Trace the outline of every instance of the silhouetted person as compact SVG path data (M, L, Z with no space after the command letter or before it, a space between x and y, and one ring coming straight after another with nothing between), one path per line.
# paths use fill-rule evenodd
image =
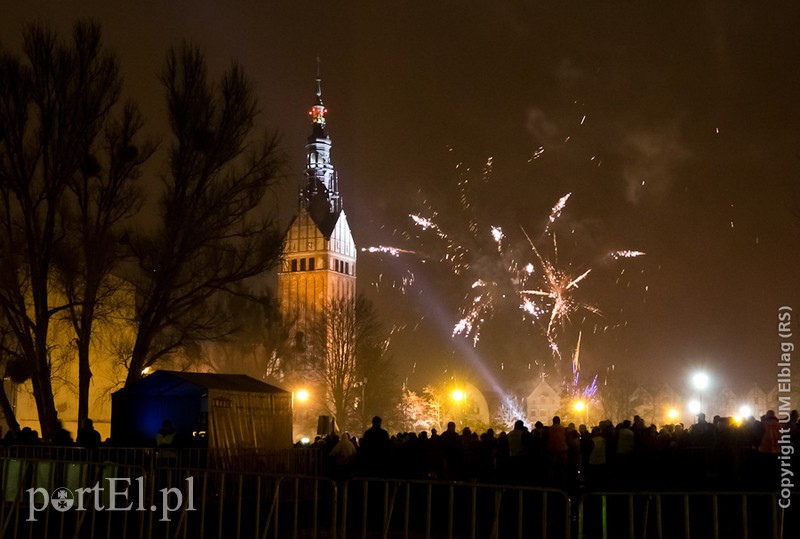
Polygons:
M73 445L73 440L70 432L63 428L62 423L57 420L56 423L56 430L55 435L53 439L53 445L60 446L69 446Z
M365 472L368 475L374 475L379 476L385 473L389 456L390 448L390 439L387 431L381 427L382 420L378 415L372 418L372 426L366 430L361 442L361 447Z
M463 457L463 449L460 437L456 430L456 426L454 422L448 422L446 431L440 437L440 441L443 453L444 463L444 468L443 479L460 479L462 471Z
M547 449L549 468L549 477L550 481L559 487L564 488L566 481L567 455L568 447L567 443L566 430L561 424L559 416L555 416L552 423L547 432Z
M512 482L518 483L523 481L528 474L526 472L527 466L525 462L525 447L527 443L526 439L528 432L522 420L516 420L514 424L514 428L507 436L509 458L508 459L508 469L503 472L506 478Z
M156 448L168 448L175 447L176 432L170 420L164 420L161 427L156 435Z
M99 432L94 429L92 419L86 419L83 426L79 431L76 440L77 445L89 449L93 449L99 446L101 442L101 438Z

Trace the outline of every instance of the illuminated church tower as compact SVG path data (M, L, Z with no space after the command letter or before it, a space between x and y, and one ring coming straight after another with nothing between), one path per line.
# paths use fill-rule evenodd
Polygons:
M316 100L310 111L312 131L306 145L306 163L304 184L299 193L299 210L289 227L284 240L284 259L281 270L278 274L278 291L281 310L285 320L295 321L295 339L298 344L303 342L304 336L326 305L335 300L354 298L356 291L356 247L347 220L338 188L338 178L330 159L331 141L325 130L327 110L322 103L320 79L317 79Z

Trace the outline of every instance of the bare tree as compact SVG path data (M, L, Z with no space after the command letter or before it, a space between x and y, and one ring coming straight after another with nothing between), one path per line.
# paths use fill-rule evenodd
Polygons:
M165 88L171 129L174 141L169 153L169 169L163 178L164 192L160 205L160 216L153 231L139 235L130 242L138 262L130 278L136 288L136 337L129 364L127 383L140 379L143 369L189 343L219 339L230 333L233 328L220 309L210 300L216 295L236 292L236 284L266 271L280 260L281 240L264 205L265 192L276 181L276 172L282 160L277 151L275 137L252 138L257 107L252 86L239 66L234 64L224 74L217 85L209 81L204 56L196 47L184 45L170 51L161 78Z
M304 375L310 380L316 374L325 394L326 406L341 427L351 429L362 427L368 418L378 414L388 415L394 413L395 404L400 397L400 387L395 387L390 358L387 353L388 339L382 329L371 303L362 296L355 298L337 298L329 302L318 319L309 328L307 356L312 362Z
M283 359L289 355L292 342L291 335L292 324L283 320L277 303L271 296L252 298L236 295L227 297L224 308L235 327L234 333L228 338L215 342L206 342L202 347L203 360L216 372L231 373L244 373L260 379L279 377Z
M30 25L24 29L22 55L0 52L0 228L0 249L3 253L3 263L0 267L0 311L13 335L31 379L43 436L49 439L54 435L57 419L52 387L49 332L52 317L70 306L55 299L51 289L55 254L66 234L60 215L66 192L90 160L91 149L119 95L120 83L116 58L103 49L99 25L79 21L73 28L71 43L61 42L53 31L41 25Z
M96 324L118 309L120 280L111 277L111 272L118 267L125 253L121 240L124 234L123 224L140 209L140 194L135 183L141 173L141 167L153 153L155 146L151 141L137 146L135 139L143 124L140 114L133 104L129 103L124 107L120 119L108 122L98 147L86 156L82 169L70 183L70 193L63 210L67 234L55 256L59 280L68 304L67 318L74 330L78 359L78 424L82 425L88 417L90 384L91 380L90 353L93 331Z
M359 383L356 359L356 317L355 300L350 298L336 298L327 304L322 313L311 326L308 340L310 356L318 361L318 372L325 394L326 404L340 426L347 426L352 418Z
M615 422L623 421L625 418L631 419L636 413L636 408L643 403L635 396L636 385L634 381L625 377L612 368L607 371L603 383L598 389L598 401L606 419L610 419Z
M0 377L0 410L3 414L9 429L15 432L19 432L19 425L13 408L6 392L4 382L6 378L10 378L12 382L19 381L17 373L19 367L24 364L25 359L20 352L18 342L13 334L6 325L5 319L0 318L0 372L3 374ZM23 378L27 380L27 369L22 368Z
M372 303L362 296L357 296L355 305L356 327L355 333L356 345L356 362L358 382L360 386L360 395L357 395L360 424L362 430L368 427L372 416L379 415L386 419L394 413L402 389L396 378L391 357L388 351L390 340L379 319Z

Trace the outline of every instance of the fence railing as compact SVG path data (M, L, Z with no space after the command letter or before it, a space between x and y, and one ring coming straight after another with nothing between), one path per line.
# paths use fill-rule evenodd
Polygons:
M0 458L13 458L29 460L48 460L78 462L109 462L125 466L133 466L150 470L158 468L198 468L248 473L254 471L285 475L321 475L320 451L316 448L293 448L277 450L221 449L213 448L164 448L160 449L144 447L101 447L90 449L74 446L67 447L44 445L13 445L6 447L0 447Z
M778 507L777 494L761 492L598 492L586 494L580 497L577 503L579 539L610 538L617 539L647 537L662 538L757 539L795 537L799 535L787 534L789 528L796 534L800 523L800 511L795 511L790 520L786 519L788 513Z
M363 539L370 537L455 537L484 538L513 537L570 538L571 501L566 492L555 489L533 487L422 480L413 481L369 478L354 478L345 482L343 488L341 537L351 532Z
M278 475L252 470L248 473L193 467L161 466L80 460L38 459L0 456L0 537L19 538L194 538L207 539L360 538L571 538L588 539L661 538L782 538L799 537L800 511L780 511L775 494L756 492L604 492L584 494L575 502L562 490L515 485L499 485L442 481L353 478L342 481L307 475Z
M152 469L108 463L0 458L1 469L0 537L29 538L173 537L212 538L271 538L297 537L300 533L314 537L336 537L339 493L334 480L319 477L289 476L182 468L164 468Z

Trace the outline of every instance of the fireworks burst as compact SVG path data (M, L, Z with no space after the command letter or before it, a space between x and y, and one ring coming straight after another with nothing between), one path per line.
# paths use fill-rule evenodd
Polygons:
M458 275L473 268L476 274L460 310L461 317L453 327L453 336L461 335L471 338L473 345L477 347L483 324L490 319L500 306L513 298L525 318L541 327L554 357L562 358L558 341L559 329L564 327L576 312L583 311L597 315L602 314L596 306L577 300L576 293L580 285L590 274L593 269L587 268L576 274L558 265L558 248L555 234L551 229L562 213L571 195L567 193L559 199L552 208L542 235L548 238L551 252L546 254L523 229L528 247L525 251L529 260L522 260L508 244L507 235L500 226L492 226L482 229L473 217L469 219L469 229L472 235L471 248L459 243L433 219L412 215L413 223L423 231L432 231L446 246L442 260L451 264L453 272ZM637 251L616 251L616 258L638 256L644 254ZM461 204L465 210L471 207L462 181ZM491 238L494 248L491 253L481 246L486 244L482 237ZM483 229L489 234L483 236Z
M559 222L572 196L571 191L558 198L543 220L542 232L537 236L531 236L520 226L521 234L509 234L517 227L505 227L496 222L488 223L478 217L473 201L479 185L488 182L492 174L493 162L490 157L477 175L462 163L456 165L457 179L458 219L450 214L443 220L434 207L423 201L424 210L408 215L418 233L404 234L405 240L417 242L414 250L382 246L363 249L371 253L386 253L395 257L408 254L424 260L437 259L456 276L467 278L457 321L452 325L452 335L470 339L473 347L477 347L484 325L500 312L521 311L522 320L531 324L541 332L547 342L554 360L562 360L561 342L567 334L566 329L580 312L594 317L603 315L598 307L581 299L580 287L594 272L588 265L560 264L556 232ZM582 398L591 399L597 390L596 378L587 385L580 380L580 333L572 361L571 392ZM615 260L639 257L645 252L633 250L617 250L604 255ZM436 241L425 247L428 237Z

